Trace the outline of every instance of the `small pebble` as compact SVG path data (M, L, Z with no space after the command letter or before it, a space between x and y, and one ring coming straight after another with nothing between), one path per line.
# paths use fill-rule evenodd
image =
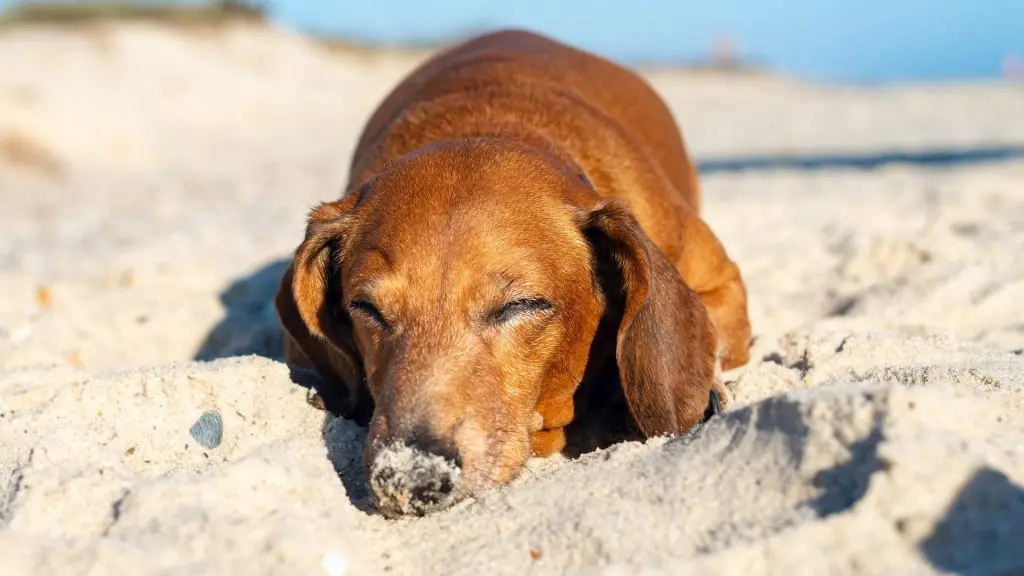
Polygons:
M192 438L201 446L207 449L212 449L217 447L221 443L223 435L223 424L222 419L219 413L215 411L207 411L202 414L191 427L189 431Z

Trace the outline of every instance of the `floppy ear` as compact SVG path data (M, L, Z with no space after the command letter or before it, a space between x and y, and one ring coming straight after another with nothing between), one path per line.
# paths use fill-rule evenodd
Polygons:
M651 242L629 210L615 201L606 201L581 215L581 228L594 249L597 270L609 307L618 307L621 313L616 340L616 357L622 391L633 418L644 436L671 435L688 430L705 418L714 379L715 337L707 312L698 295L685 285L678 271L661 251Z
M331 412L358 420L367 419L372 407L366 404L371 401L363 383L362 363L353 338L351 319L342 304L342 290L339 273L340 249L346 227L348 210L353 203L348 200L320 205L309 216L305 238L296 251L292 263L283 275L275 300L278 315L286 332L286 361L290 364L307 364L323 378L327 388L318 391Z

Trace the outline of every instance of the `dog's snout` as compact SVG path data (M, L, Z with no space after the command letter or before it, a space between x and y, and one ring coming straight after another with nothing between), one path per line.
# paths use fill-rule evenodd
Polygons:
M451 462L457 467L461 468L462 463L461 458L457 450L453 441L449 439L444 439L423 428L415 428L410 435L405 437L404 443L409 447L425 454L439 456Z
M425 431L417 430L402 439L379 449L369 467L369 483L379 511L388 518L403 515L422 515L449 507L455 503L461 474L461 459L453 444Z

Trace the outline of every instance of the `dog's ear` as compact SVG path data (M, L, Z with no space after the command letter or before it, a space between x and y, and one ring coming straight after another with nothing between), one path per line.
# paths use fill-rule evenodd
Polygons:
M644 436L671 435L688 430L704 419L715 375L715 336L707 312L698 295L685 285L679 273L662 251L650 241L631 212L619 202L606 200L578 213L579 226L593 248L595 270L609 308L620 313L615 352L622 391L633 418Z
M327 390L318 390L330 411L359 419L367 409L362 364L353 336L351 319L344 307L340 275L341 249L348 221L348 212L353 202L343 200L338 202L324 204L313 210L308 219L305 238L296 251L292 263L282 277L275 300L278 315L286 332L286 362L306 360L326 382ZM288 347L298 346L301 355L295 355Z

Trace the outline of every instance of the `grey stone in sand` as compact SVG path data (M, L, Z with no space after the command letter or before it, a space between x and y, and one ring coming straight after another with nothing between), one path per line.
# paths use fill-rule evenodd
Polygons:
M198 444L207 449L213 449L220 445L223 435L223 422L220 414L216 411L207 411L200 416L191 427L189 431L191 436Z

